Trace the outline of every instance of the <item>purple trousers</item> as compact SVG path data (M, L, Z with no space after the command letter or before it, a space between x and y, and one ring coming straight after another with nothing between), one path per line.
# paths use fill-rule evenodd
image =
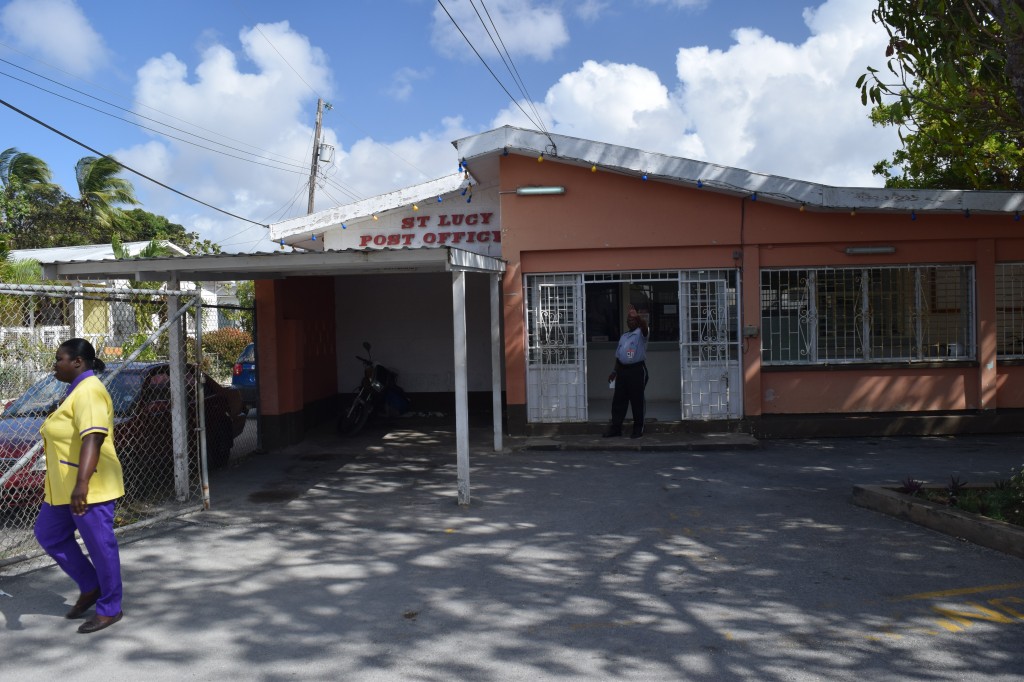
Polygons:
M118 545L113 530L115 501L89 505L84 515L78 516L71 513L70 505L53 505L43 502L34 529L39 544L77 584L80 592L85 593L100 588L100 596L96 604L96 614L103 616L114 616L121 612L122 586ZM77 529L89 553L87 558L74 537Z

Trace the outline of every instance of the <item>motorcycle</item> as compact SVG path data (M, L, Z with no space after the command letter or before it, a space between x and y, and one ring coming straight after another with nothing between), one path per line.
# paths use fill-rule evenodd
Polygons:
M385 414L389 416L406 412L409 408L409 400L404 391L397 383L397 373L372 360L371 345L364 341L363 346L369 357L356 356L356 359L364 364L364 372L363 379L357 387L351 405L338 419L337 430L340 434L350 436L357 434L365 425L372 414Z

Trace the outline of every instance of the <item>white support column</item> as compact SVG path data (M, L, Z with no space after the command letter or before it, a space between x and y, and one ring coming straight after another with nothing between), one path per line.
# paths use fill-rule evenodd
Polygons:
M501 325L503 312L500 305L501 301L500 293L502 276L498 274L489 275L490 285L491 335L492 406L494 437L494 451L499 452L503 449L502 434L502 416L501 391L502 381L501 366L502 344Z
M458 503L467 506L470 502L468 399L467 341L465 302L466 273L462 271L452 272L452 286L454 345L454 371L455 389Z
M178 501L185 501L189 495L188 464L188 446L189 440L187 415L189 408L186 389L184 341L181 331L181 320L172 324L168 330L170 377L172 416L172 444L175 493ZM178 295L168 296L167 302L169 319L178 313L180 302ZM167 284L168 289L175 290L180 289L177 277L172 277Z

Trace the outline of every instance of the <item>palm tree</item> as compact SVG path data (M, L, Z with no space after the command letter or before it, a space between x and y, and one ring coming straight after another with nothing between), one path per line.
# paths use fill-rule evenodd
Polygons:
M0 183L6 192L11 193L16 186L24 187L31 185L50 185L52 177L52 172L44 161L28 153L20 152L13 147L0 152Z
M136 205L140 203L136 198L132 184L127 180L116 176L123 167L113 158L108 156L98 157L87 156L80 159L76 165L76 178L79 191L80 201L89 211L98 225L112 232L120 214L117 204Z

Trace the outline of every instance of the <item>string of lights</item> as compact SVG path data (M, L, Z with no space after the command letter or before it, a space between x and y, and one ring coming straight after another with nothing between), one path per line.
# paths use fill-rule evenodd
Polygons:
M771 199L796 206L799 212L804 212L811 208L806 201L796 196L782 192L759 189L736 185L716 179L706 178L697 178L690 181L695 189L706 189L724 191L737 195L753 202L766 199ZM677 177L660 176L643 170L636 171L598 163L585 159L563 156L558 156L559 160L591 168L592 173L602 172L611 173L647 182L653 179L678 183L686 181ZM517 147L516 152L529 156L535 155L539 164L544 161L547 150ZM823 210L848 211L853 218L857 216L857 208L853 206L832 206ZM990 213L1009 215L1016 221L1021 221L1021 208L1010 211L986 211ZM468 162L464 158L459 161L458 171L466 173L468 179L470 171ZM919 216L917 210L910 210L908 214L911 220L916 221ZM969 219L972 215L970 207L961 211L964 217ZM506 146L502 152L505 157L513 151ZM954 211L941 211L947 213Z

